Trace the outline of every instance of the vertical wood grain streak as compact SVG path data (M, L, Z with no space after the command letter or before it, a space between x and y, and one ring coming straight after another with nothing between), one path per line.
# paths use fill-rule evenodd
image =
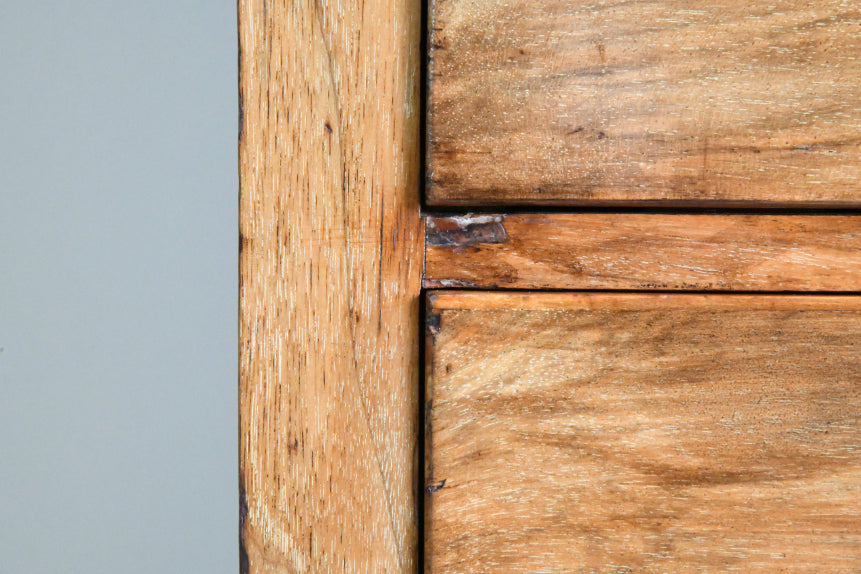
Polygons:
M422 236L418 192L418 81L420 5L413 0L239 0L240 60L240 458L242 570L253 573L281 572L405 572L415 570L417 535L416 495L418 354L418 316L422 258Z

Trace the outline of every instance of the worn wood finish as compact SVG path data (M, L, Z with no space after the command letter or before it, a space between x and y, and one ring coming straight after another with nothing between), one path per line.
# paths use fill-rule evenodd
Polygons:
M861 552L861 392L861 353L861 297L817 296L522 293L441 293L429 297L428 436L426 552L428 572L788 572L845 573L858 571Z
M418 197L418 92L420 4L401 0L351 0L325 5L312 1L239 0L241 88L240 195L240 456L242 571L256 573L319 572L412 572L416 566L417 547L416 500L418 349L418 317L422 236Z
M861 291L861 216L682 215L638 214L552 214L429 216L426 223L425 287L517 288L522 289L634 289L784 291Z
M681 205L719 203L724 205L857 204L861 201L861 36L858 32L861 15L857 3L845 0L753 2L734 0L718 3L702 0L670 0L657 2L542 0L431 0L432 13L429 118L429 203L437 205L500 203L559 203L563 204L662 202Z

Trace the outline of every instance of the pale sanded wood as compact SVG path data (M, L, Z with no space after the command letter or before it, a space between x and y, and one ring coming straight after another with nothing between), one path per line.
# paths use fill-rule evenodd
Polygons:
M861 13L857 4L846 0L750 2L746 0L671 0L656 2L557 0L431 0L428 199L431 204L667 202L673 204L855 204L861 203L861 36L858 32Z
M785 291L861 291L861 216L825 216L608 214L549 214L428 216L426 226L425 287L460 287L538 289L627 289Z
M241 89L240 180L240 458L242 570L254 573L326 572L413 572L417 558L416 469L419 303L422 234L418 198L418 93L420 5L412 0L352 0L326 5L310 0L293 2L239 1Z
M861 552L861 353L861 297L837 296L474 293L466 292L429 295L428 430L426 551L428 572L755 572L849 573L858 569Z

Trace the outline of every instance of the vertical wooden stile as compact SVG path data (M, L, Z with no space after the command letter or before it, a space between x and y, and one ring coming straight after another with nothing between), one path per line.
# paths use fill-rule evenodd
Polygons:
M415 570L417 539L416 491L419 312L422 234L419 212L419 49L421 10L417 0L366 0L316 1L239 0L240 43L240 425L241 571L246 572L407 572Z

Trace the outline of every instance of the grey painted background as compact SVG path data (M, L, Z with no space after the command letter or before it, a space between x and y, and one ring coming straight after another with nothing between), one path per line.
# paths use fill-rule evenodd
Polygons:
M237 572L236 429L236 268L237 227L236 124L236 9L233 1L172 0L0 1L0 377L0 574L81 573L233 573Z

